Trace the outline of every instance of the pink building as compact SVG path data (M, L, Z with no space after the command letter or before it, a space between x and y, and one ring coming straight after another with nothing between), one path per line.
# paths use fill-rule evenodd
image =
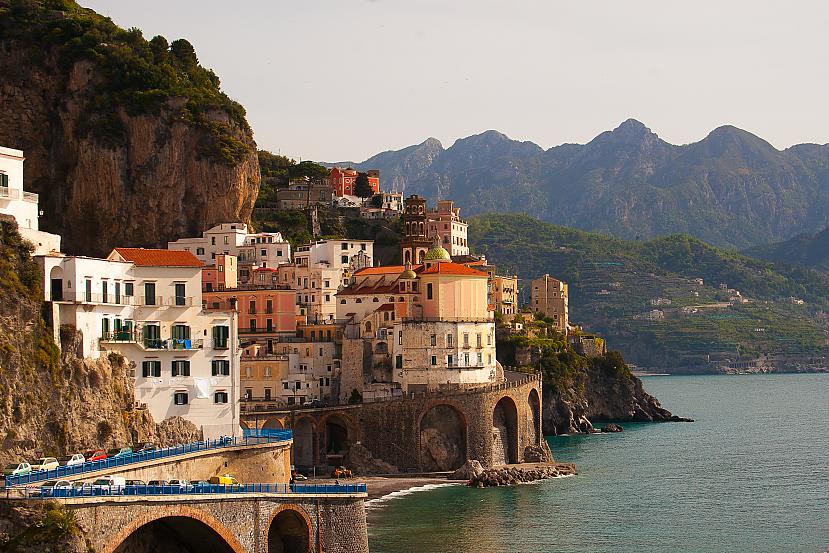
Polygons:
M450 200L437 201L437 208L427 213L427 234L429 239L439 235L441 246L447 250L453 256L469 255L469 249L467 240L468 232L468 223L460 218L460 208L454 206L454 202Z
M232 255L219 254L215 258L213 264L202 267L202 291L208 291L223 290L236 288L238 284L238 271L237 258Z

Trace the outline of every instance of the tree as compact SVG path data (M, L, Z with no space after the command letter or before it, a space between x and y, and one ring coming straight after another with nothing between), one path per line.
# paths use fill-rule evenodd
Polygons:
M367 173L363 172L358 172L355 182L354 191L356 195L362 198L367 198L372 196L373 192L370 185Z

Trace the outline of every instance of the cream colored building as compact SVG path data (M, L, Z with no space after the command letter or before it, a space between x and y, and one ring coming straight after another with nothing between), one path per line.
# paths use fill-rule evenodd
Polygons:
M557 329L561 332L567 333L569 321L569 307L568 284L546 274L540 278L531 280L531 292L530 307L532 311L541 313L545 316L554 319Z
M513 316L518 313L518 278L515 276L506 276L496 275L492 278L491 285L491 292L494 303L495 311L500 313L505 316Z
M460 217L460 208L454 206L454 202L450 200L442 200L437 202L436 208L427 214L427 237L431 239L436 236L440 238L441 246L447 250L452 256L468 255L470 253L468 245L468 223Z
M0 214L11 215L17 222L19 232L23 238L34 245L34 255L42 255L52 252L59 252L61 239L59 235L47 233L39 230L39 213L38 195L23 190L23 166L25 158L22 151L4 147L0 147Z
M140 404L145 404L157 422L178 415L200 427L206 437L239 435L239 356L236 312L203 311L201 295L201 262L188 252L134 248L115 248L106 260L52 255L37 257L51 285L46 290L56 330L62 325L71 325L82 333L79 356L96 358L112 351L119 352L135 365L135 399Z

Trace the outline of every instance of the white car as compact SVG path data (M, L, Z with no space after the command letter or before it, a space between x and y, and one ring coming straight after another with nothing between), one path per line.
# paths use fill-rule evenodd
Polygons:
M59 464L57 459L53 457L43 457L35 460L31 463L32 471L40 471L49 470L53 469L58 468Z
M60 466L72 466L81 465L86 462L84 455L79 453L74 454L65 456L58 459Z
M40 497L64 497L72 495L73 486L71 482L64 480L49 480L40 485Z
M92 482L92 491L93 495L119 495L123 493L125 489L126 482L124 477L112 476L104 476Z
M181 492L190 492L194 490L194 487L188 480L174 479L168 482L168 486L173 487L178 487Z

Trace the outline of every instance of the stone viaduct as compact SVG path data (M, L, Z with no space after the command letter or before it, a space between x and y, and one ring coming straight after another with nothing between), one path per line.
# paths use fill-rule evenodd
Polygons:
M60 499L73 512L92 549L98 553L125 553L179 551L196 551L206 553L368 553L368 547L364 505L365 493L331 495L319 494L305 497L301 494L223 494L219 496L127 496Z
M541 444L543 437L541 426L541 380L538 376L506 372L506 381L501 384L420 394L410 397L357 405L310 409L245 411L242 415L243 426L250 428L292 428L294 438L293 461L299 468L329 467L347 463L349 450L356 444L364 446L373 456L407 472L449 471L458 468L468 459L478 459L485 467L538 459L528 457L528 447Z

